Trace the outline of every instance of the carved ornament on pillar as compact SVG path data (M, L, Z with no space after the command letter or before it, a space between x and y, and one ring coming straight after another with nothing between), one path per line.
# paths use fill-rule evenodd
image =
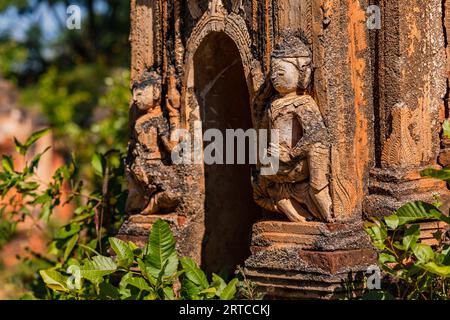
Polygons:
M413 117L411 110L403 103L396 104L392 111L392 133L386 142L382 151L381 162L383 167L401 167L415 165L421 161L421 157L416 144L411 135L410 128L408 128L412 125Z

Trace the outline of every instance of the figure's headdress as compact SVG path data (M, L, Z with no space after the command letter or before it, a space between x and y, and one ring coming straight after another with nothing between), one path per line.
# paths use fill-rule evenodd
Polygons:
M282 42L276 45L276 46L272 53L272 58L294 58L307 57L311 58L311 52L308 47L305 43L300 37L293 34L288 34L283 37Z
M141 78L140 81L134 81L132 89L143 89L146 87L154 85L161 85L162 78L161 77L156 71L152 71L148 72L144 72L144 73Z

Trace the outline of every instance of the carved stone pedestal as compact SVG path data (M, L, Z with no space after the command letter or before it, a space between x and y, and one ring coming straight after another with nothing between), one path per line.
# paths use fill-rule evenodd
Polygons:
M385 170L376 168L371 171L371 177L369 187L370 195L367 196L364 203L364 212L369 217L382 217L393 214L399 207L408 202L421 200L427 202L435 202L437 195L441 202L447 202L450 194L446 188L446 183L435 179L423 178L420 175L420 171L425 168L410 170L404 170L400 169L396 170ZM431 166L425 167L430 168Z
M363 287L364 274L370 265L375 263L376 256L375 251L371 248L367 237L360 222L342 224L338 223L325 224L312 222L304 223L296 223L277 221L264 221L254 224L251 250L252 254L245 264L245 271L247 276L258 285L259 290L265 293L267 298L318 299L336 299L344 297L359 295Z

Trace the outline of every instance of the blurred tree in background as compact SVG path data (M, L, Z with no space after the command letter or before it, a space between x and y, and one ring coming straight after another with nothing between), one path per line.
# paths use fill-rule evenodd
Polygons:
M99 154L117 154L119 160L125 152L128 140L128 106L130 97L129 78L130 48L128 43L130 2L122 0L0 0L0 78L12 83L19 89L21 107L40 114L51 129L54 139L53 150L62 155L68 163L76 162L77 166L75 173L84 183L85 192L105 191L105 180L109 183L108 195L115 188L124 189L121 173L117 172L113 178L103 179L98 176L92 163ZM54 264L59 258L49 251L50 256L33 259L29 264L20 264L20 274L13 276L19 288L27 282L35 283L39 277L37 271L49 263ZM70 30L66 27L67 9L69 5L78 5L81 9L82 18L81 29ZM120 195L120 199L108 199L108 203L116 203L114 210L104 211L113 216L104 218L111 221L119 221L123 216L124 200L120 189L113 194ZM100 230L97 213L93 212L88 218L90 222L85 224L85 229L92 228L93 232L84 233L86 243L94 237L95 230ZM113 227L107 230L101 236L106 238L115 232ZM5 279L0 272L0 285L5 285ZM86 205L80 201L79 207ZM75 219L79 218L75 212ZM50 235L49 240L54 238Z
M60 152L68 154L75 150L77 161L82 163L89 161L94 151L105 151L112 148L124 150L127 142L127 106L129 99L129 47L128 43L129 27L129 1L113 0L0 0L0 40L0 75L13 82L20 88L22 105L40 111L52 128L57 142L56 149ZM81 8L82 18L81 29L70 30L66 27L67 9L69 5L77 5ZM18 18L25 23L20 37L15 36Z

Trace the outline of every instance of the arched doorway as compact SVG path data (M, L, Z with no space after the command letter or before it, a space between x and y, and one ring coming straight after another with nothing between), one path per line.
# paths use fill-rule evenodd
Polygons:
M231 164L216 164L204 166L205 183L205 233L202 249L202 266L208 272L233 271L236 265L242 264L250 254L249 248L252 224L260 217L260 210L253 200L251 182L251 166L247 160L245 165ZM222 32L212 32L201 43L194 56L194 81L195 92L200 108L203 132L209 129L219 129L223 134L225 143L225 129L241 129L245 130L252 128L250 100L241 57L237 47L231 38ZM226 159L226 149L224 151L224 159Z

